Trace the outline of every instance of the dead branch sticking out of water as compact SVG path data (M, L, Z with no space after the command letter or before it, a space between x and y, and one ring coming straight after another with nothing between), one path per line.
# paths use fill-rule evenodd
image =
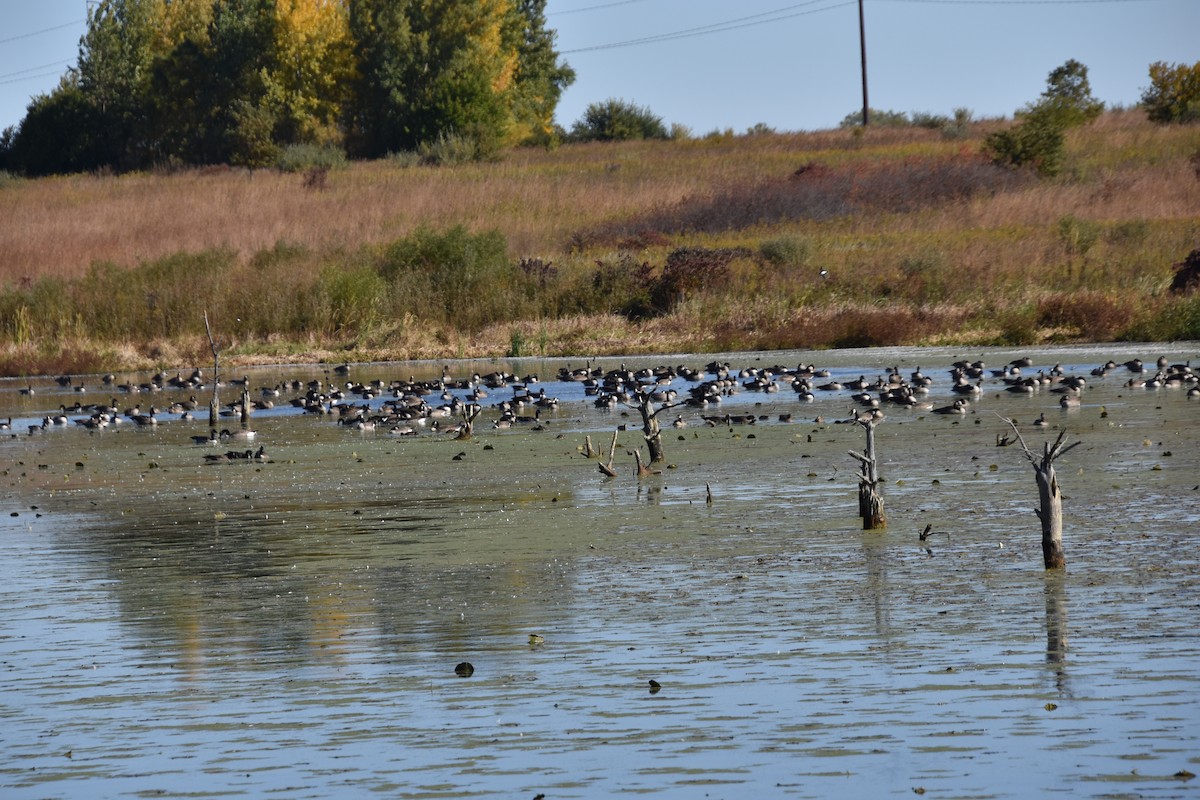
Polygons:
M1040 506L1035 510L1042 524L1042 545L1045 569L1065 569L1065 556L1062 540L1062 498L1054 467L1054 461L1079 444L1078 440L1064 447L1065 431L1060 431L1054 443L1045 442L1040 457L1029 449L1013 420L1002 417L1011 427L1024 454L1034 470L1039 493Z
M641 478L661 474L661 471L653 468L648 464L641 460L640 447L634 450L635 464L635 477L640 480Z
M203 315L206 331L214 361L214 371L212 380L213 386L213 392L209 407L209 426L214 428L218 425L219 411L219 397L218 393L219 381L219 348L213 336L206 308Z
M615 452L619 430L614 430L607 463L600 463L598 466L600 472L609 477L616 477L617 474L614 468Z
M850 450L848 454L860 462L861 468L859 474L859 514L863 521L863 530L877 530L886 528L886 519L883 508L883 498L879 487L878 464L875 452L875 427L881 420L873 416L863 416L855 421L866 429L866 446L862 454Z

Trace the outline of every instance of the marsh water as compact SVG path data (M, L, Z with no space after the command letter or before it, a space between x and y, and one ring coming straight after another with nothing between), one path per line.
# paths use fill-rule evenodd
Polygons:
M729 395L716 411L678 407L686 427L663 426L667 459L659 474L637 478L630 452L642 442L636 410L597 408L580 384L554 379L568 359L351 365L351 381L513 371L561 400L535 423L492 429L508 387L491 391L470 442L426 429L411 437L361 431L280 403L250 421L271 460L210 463L203 456L228 448L191 442L208 431L205 417L91 431L70 422L29 433L46 415L116 395L95 376L75 376L86 392L48 380L0 384L0 419L13 418L0 443L0 715L0 796L7 798L201 797L604 798L883 797L1200 797L1200 759L1200 401L1182 388L1129 387L1125 368L1089 380L1079 407L1063 410L1048 389L1017 396L992 377L963 417L890 407L877 431L888 530L861 531L853 450L863 448L862 427L838 423L854 404L845 390L802 403L791 389ZM735 369L813 363L844 379L920 368L935 379L928 400L949 403L948 365L965 357L998 367L1020 355L1079 376L1110 359L1200 360L1194 346L1117 346L1008 351L936 349L724 354ZM1063 431L1080 444L1057 463L1064 497L1066 571L1042 569L1034 474L999 416L1012 417L1034 450ZM342 380L323 366L247 370L254 389L294 379ZM708 355L595 360L598 368L707 363ZM587 436L603 451L621 424L613 479L581 452ZM756 424L705 424L702 414L755 414ZM164 406L183 391L116 399Z

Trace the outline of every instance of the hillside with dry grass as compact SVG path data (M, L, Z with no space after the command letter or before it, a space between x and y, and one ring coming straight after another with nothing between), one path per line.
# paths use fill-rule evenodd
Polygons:
M1138 111L1124 111L1068 133L1065 170L1053 180L995 166L980 154L982 138L1003 122L978 123L956 138L919 128L712 137L678 141L584 144L512 151L500 162L435 168L386 159L308 175L224 169L22 180L0 176L0 371L8 375L187 364L205 360L208 348L201 315L207 310L232 359L245 362L677 351L936 343L1027 344L1048 341L1200 338L1200 301L1168 291L1175 265L1200 245L1200 132L1193 126L1154 126Z

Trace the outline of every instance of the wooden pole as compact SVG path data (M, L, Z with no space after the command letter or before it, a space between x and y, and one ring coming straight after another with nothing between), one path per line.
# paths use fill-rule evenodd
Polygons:
M867 69L867 55L865 35L865 20L863 0L858 0L860 39L862 83L862 106L863 128L867 127L869 122L868 84Z

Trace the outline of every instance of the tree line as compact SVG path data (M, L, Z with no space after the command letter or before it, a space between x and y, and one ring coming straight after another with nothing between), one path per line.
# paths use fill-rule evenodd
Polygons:
M31 175L169 165L229 164L255 166L273 164L285 149L298 145L335 149L364 159L413 150L451 136L468 145L474 157L485 158L515 144L548 142L555 134L553 118L562 91L574 81L574 72L555 52L555 32L546 26L545 0L102 0L90 9L77 64L51 93L33 99L21 124L0 135L0 168Z

